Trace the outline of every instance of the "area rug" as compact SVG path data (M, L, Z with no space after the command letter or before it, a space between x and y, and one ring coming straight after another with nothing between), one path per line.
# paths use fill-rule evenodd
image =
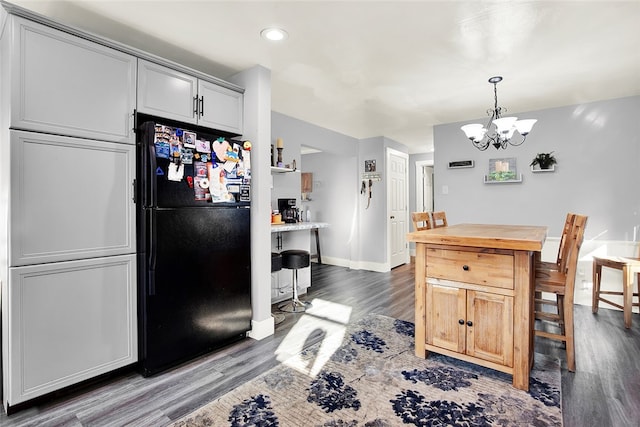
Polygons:
M291 363L283 363L176 422L175 427L198 426L388 426L406 425L427 426L562 426L559 361L536 354L528 392L512 388L510 375L432 353L425 360L414 356L414 324L379 315L370 315L344 328L342 344L329 350L321 341L291 358ZM318 373L310 376L309 369L318 360L324 361Z

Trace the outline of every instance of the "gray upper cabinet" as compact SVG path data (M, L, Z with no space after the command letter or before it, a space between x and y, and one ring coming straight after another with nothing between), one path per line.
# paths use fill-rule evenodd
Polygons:
M200 79L198 89L200 99L200 125L233 133L239 134L243 134L243 94Z
M11 128L21 129L118 142L135 143L132 115L135 107L136 63L135 57L105 46L18 17L12 16L10 40L11 64Z
M216 84L146 60L138 59L138 101L137 108L139 112L199 125L236 134L243 134L243 94Z
M137 110L140 112L171 119L196 124L197 120L197 102L198 78L189 75L139 58L138 63L138 99Z

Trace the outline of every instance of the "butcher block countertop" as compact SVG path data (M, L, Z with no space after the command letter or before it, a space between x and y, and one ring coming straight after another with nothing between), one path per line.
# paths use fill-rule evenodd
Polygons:
M504 249L534 251L540 252L546 239L547 227L541 226L476 224L457 224L450 226L414 232L408 233L407 238L410 242L458 246L487 247L499 249Z

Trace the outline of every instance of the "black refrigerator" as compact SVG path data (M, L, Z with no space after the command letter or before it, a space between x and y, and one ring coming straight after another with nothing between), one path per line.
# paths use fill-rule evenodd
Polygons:
M251 327L250 214L250 142L232 141L231 136L212 130L138 114L136 118L137 154L136 200L137 208L139 362L141 373L146 376L162 371L244 337Z

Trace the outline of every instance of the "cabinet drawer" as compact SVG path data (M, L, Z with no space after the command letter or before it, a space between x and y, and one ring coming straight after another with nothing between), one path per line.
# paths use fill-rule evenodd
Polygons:
M509 255L492 253L475 252L433 248L427 248L426 255L426 266L427 276L454 281L484 285L513 290L514 266L513 256Z

